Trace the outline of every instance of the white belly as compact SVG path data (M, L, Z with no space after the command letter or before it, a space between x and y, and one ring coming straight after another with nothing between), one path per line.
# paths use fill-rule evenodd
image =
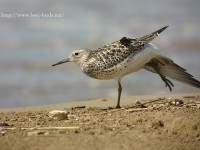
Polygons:
M149 62L151 59L156 57L160 55L160 52L157 47L151 44L147 44L144 48L143 50L132 56L128 58L118 66L120 68L117 70L120 70L115 78L116 79L118 80L119 79L125 75L129 74L133 72L135 72L143 68L145 64Z

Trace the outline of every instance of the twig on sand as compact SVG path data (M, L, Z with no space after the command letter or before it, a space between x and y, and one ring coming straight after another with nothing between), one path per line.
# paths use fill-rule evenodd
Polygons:
M25 130L75 130L80 128L77 126L70 126L68 127L37 127L23 128L24 127L20 128L14 128L16 127L10 128L6 127L0 128L2 130L14 130L18 129Z
M121 108L119 109L115 109L103 112L96 113L90 114L82 114L79 116L92 116L105 114L112 113L120 111L125 110L129 112L134 111L138 111L150 109L151 108L142 107L144 108L138 107L142 105L142 106L146 106L144 105L148 104L164 100L167 98L163 97L163 98L159 98L154 100L148 100L148 102L146 102L138 104L136 103L135 105ZM135 109L132 109L133 108ZM128 110L129 109L131 110Z
M39 127L25 128L21 128L21 130L75 130L80 128L77 126L71 126L69 127Z
M0 127L0 130L14 130L18 128L12 127Z
M119 109L115 109L103 112L96 113L90 114L80 114L80 116L92 116L105 114L113 112L117 112L123 110L125 108L121 108Z
M72 111L74 109L79 109L86 108L86 106L75 106L77 107L72 107Z
M137 107L142 105L143 106L147 104L153 103L159 101L165 100L165 97L162 98L159 98L154 100L150 100L147 102L138 104L136 103L135 105L121 108L119 109L115 109L103 112L90 114L82 114L79 116L92 116L105 114L110 113L116 112L124 110L128 111L130 111L126 109L134 108L135 109L131 109L130 112L133 111L138 111L150 109L145 107L143 108L139 108Z
M187 98L188 99L192 98L197 99L200 97L199 95L195 95L197 96L185 96L182 98Z
M165 100L165 97L161 98L160 98L153 100L148 100L148 102L146 102L138 104L136 102L136 104L132 106L125 107L126 109L129 108L127 109L132 108L137 108L139 106L143 105L143 106L147 104L149 104L160 101ZM142 109L144 109L143 107ZM142 101L142 100L141 99L141 101Z
M152 108L131 108L133 109L128 109L125 111L130 112L134 112L139 111L148 110Z

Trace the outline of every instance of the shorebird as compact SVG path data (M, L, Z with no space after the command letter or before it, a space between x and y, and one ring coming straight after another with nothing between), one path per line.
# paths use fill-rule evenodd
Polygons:
M185 69L174 63L174 61L167 57L163 56L158 48L154 45L150 43L153 39L157 37L161 32L165 30L168 26L166 26L152 33L142 37L138 38L130 38L124 37L119 40L103 46L95 50L83 49L85 48L76 49L70 54L68 58L58 62L58 63L51 65L54 66L68 62L73 62L77 63L80 68L82 72L88 76L96 79L105 80L115 79L118 83L118 96L116 108L120 108L120 101L122 89L121 80L125 75L135 72L141 69L145 69L148 71L158 74L167 87L172 91L173 83L169 80L171 79L190 85L197 88L200 88L200 82L194 78L191 74L187 73Z

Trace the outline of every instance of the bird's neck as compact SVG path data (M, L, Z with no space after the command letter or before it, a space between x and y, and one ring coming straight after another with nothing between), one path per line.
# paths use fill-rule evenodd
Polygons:
M90 51L86 51L88 52L84 54L81 58L82 59L78 59L80 60L76 63L81 67L85 64L86 61L87 63L87 59L88 60L91 53Z

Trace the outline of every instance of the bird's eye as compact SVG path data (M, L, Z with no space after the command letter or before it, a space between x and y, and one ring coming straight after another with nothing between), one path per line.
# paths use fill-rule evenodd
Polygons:
M76 51L75 56L78 56L80 54L77 52Z

